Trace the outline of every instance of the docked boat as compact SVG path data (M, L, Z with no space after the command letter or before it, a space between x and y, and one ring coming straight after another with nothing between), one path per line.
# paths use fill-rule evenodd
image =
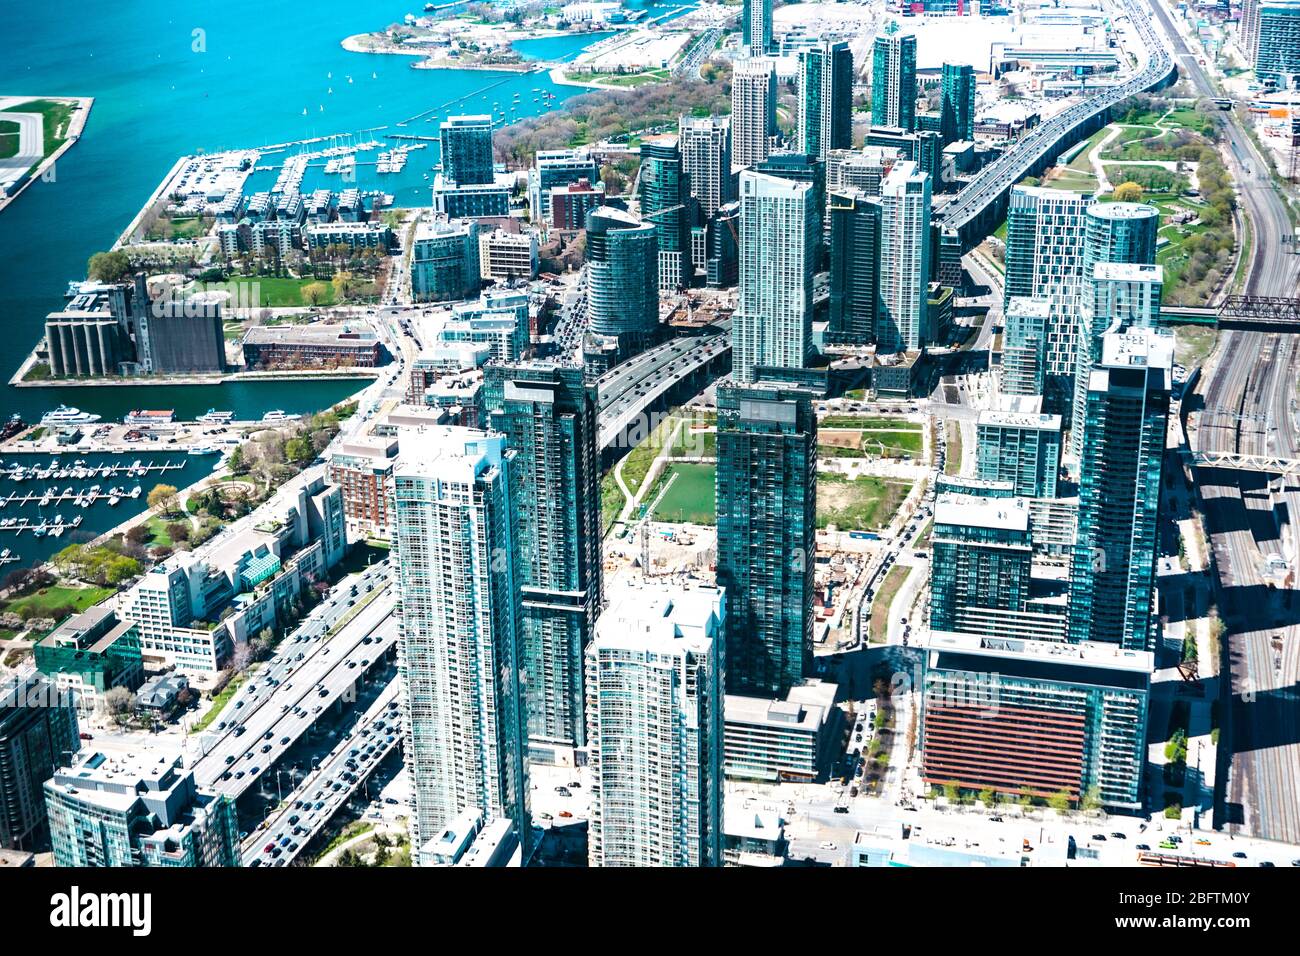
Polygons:
M41 424L48 427L54 427L80 425L93 423L99 421L101 416L94 414L83 412L78 409L60 404L55 410L42 415Z
M228 423L233 420L235 414L231 411L218 411L215 409L209 409L206 413L197 419L197 423L208 425L223 425Z
M141 427L146 427L172 424L175 416L174 410L133 410L123 419L123 423L128 426Z
M265 424L279 424L286 423L293 420L295 416L289 416L282 410L271 410L264 414L261 421Z
M200 445L189 448L188 455L197 456L206 455L216 453L216 449L207 445Z

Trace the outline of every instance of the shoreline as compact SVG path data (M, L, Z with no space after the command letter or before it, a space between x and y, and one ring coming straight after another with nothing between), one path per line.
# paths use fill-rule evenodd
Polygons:
M376 367L353 367L324 370L292 370L246 371L209 375L155 377L143 376L128 378L99 379L81 378L49 379L31 382L11 381L10 386L18 388L123 387L182 386L212 386L235 382L264 381L303 381L320 380L377 379L381 377L384 366Z
M28 102L41 99L54 101L71 102L75 105L63 143L51 154L28 171L16 190L9 194L0 194L0 212L16 200L30 185L41 178L47 169L53 168L58 160L79 140L84 130L94 103L94 97L35 96L27 97L5 95L5 99L12 98Z

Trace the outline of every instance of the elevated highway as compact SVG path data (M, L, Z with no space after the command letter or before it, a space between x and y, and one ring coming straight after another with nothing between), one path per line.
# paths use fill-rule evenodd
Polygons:
M641 417L649 412L689 398L730 367L730 320L709 327L703 334L673 339L640 354L612 369L598 380L599 408L598 448L602 452L617 448L629 448L647 436L653 428Z
M1124 0L1122 6L1134 31L1145 47L1146 59L1129 79L1099 92L1042 123L1019 140L1014 146L983 169L946 205L934 214L935 225L959 231L964 249L969 249L993 231L1005 215L1010 189L1019 180L1048 168L1064 150L1107 124L1111 107L1136 94L1161 88L1177 75L1174 59L1152 25L1148 6L1138 0Z

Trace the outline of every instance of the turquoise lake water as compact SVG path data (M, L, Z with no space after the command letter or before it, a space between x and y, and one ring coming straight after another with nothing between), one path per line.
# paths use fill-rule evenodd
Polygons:
M36 182L0 214L0 327L7 339L0 371L6 381L41 335L46 314L62 307L67 282L84 277L88 256L110 246L181 154L270 144L334 134L380 138L380 131L436 136L435 114L488 111L494 101L508 110L518 91L520 118L543 110L537 89L553 92L558 102L583 90L553 85L546 75L466 70L414 70L408 57L349 53L339 45L342 38L399 22L409 8L385 1L361 5L349 0L319 0L309 5L272 0L229 0L220 4L180 4L155 0L110 4L55 3L7 5L4 32L11 40L0 60L0 91L12 95L90 95L97 99L82 138L57 165L53 182ZM2 412L34 418L63 401L114 419L135 406L203 411L214 406L253 418L274 407L291 411L325 407L341 383L234 383L209 387L158 386L5 390ZM380 186L402 205L427 205L437 147L415 151L402 174L369 177L361 166L357 186Z

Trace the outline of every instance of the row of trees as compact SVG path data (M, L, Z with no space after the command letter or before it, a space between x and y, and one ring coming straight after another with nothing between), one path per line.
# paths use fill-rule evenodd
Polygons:
M554 111L526 119L496 133L494 143L497 159L517 167L529 166L537 150L563 148L578 142L594 142L626 136L654 127L675 126L681 114L696 112L726 114L730 112L730 67L726 63L705 63L705 83L676 78L623 91L601 91L584 94L565 101L563 112Z

